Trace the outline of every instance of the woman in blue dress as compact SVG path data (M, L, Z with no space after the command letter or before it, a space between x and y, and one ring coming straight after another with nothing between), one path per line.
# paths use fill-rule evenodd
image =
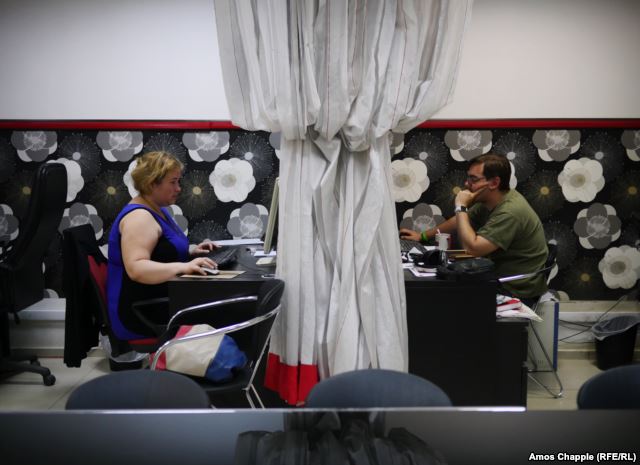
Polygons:
M187 238L166 208L175 203L181 190L180 183L183 167L181 162L168 153L158 151L146 153L137 159L137 164L132 173L134 187L140 192L122 210L112 225L109 240L107 292L108 310L112 328L118 338L126 340L139 339L153 335L152 331L137 318L130 305L134 302L168 295L167 282L177 276L185 274L206 275L203 267L216 268L215 262L203 255L218 247L211 240L190 247Z

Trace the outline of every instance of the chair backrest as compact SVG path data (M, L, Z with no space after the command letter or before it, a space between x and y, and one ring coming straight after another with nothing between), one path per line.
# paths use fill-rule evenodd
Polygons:
M425 379L409 373L382 369L365 369L342 373L325 379L313 387L306 400L306 408L354 408L399 407L447 407L452 405L448 396L440 387Z
M106 301L107 260L100 249L95 238L95 233L92 226L88 224L68 228L63 233L63 289L65 293L67 310L65 325L65 359L71 357L73 338L85 339L81 333L86 333L91 325L87 320L95 321L101 332L108 337L111 348L111 355L116 357L132 350L128 342L120 340L116 337L111 329ZM73 321L86 323L78 327L71 325ZM72 311L80 314L71 315Z
M42 299L44 295L44 275L42 269L42 263L52 240L58 229L65 208L67 191L67 175L66 168L60 163L45 163L40 166L36 172L26 216L21 223L19 233L14 246L7 252L3 261L3 297L5 308L12 312L16 312Z
M589 379L580 387L577 397L577 405L579 409L640 409L640 364L634 364L611 368L596 375Z
M547 243L548 251L548 256L544 268L545 277L548 285L550 279L551 271L556 264L557 254L557 244L553 243Z
M279 306L284 290L285 285L283 281L278 279L270 279L262 284L259 290L256 311L256 317L261 317L272 311ZM274 322L277 315L275 315L266 321L256 326L253 335L252 345L250 349L253 353L248 355L253 360L257 361L266 345Z
M502 283L519 280L532 277L540 274L544 274L546 283L548 283L550 276L552 270L556 263L557 253L557 245L552 243L547 243L548 251L548 255L543 268L527 273L517 275L509 276L505 276L498 278L498 282Z
M210 408L210 403L208 395L196 382L185 376L171 372L143 370L131 370L111 373L91 380L77 387L68 398L66 405L66 410L91 409L191 409Z

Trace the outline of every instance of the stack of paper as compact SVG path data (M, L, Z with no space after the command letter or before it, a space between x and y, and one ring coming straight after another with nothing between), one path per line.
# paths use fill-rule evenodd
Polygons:
M521 301L514 297L497 294L496 296L497 312L515 309L519 309L523 305Z
M533 310L518 299L514 297L497 294L496 297L496 313L497 317L527 318L531 320L540 322L543 321L541 317L536 314Z

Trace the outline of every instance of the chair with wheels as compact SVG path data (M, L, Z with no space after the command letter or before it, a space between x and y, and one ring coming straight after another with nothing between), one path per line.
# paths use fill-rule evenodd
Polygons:
M600 373L585 381L578 391L577 400L577 405L579 409L640 409L640 364L633 364L611 368Z
M16 323L20 322L18 312L43 299L45 286L43 262L52 239L56 235L65 207L67 191L67 172L63 165L56 163L45 163L40 166L36 172L26 216L20 227L19 234L13 247L5 253L0 262L0 338L2 345L0 352L0 372L20 373L26 371L42 374L44 384L48 386L55 384L55 378L48 368L40 366L36 356L32 355L17 357L12 357L9 339L9 313L13 313Z
M452 405L448 396L440 387L425 379L409 373L383 369L363 369L343 373L324 379L313 387L306 400L306 408L359 408L410 407L448 407Z
M67 400L65 408L69 410L153 409L193 409L210 408L210 401L205 391L194 381L184 376L170 372L143 370L130 370L117 372L104 375L86 382L74 389Z
M76 277L67 281L70 288L69 295L74 297L67 301L67 317L68 321L79 320L75 333L76 342L65 336L65 359L77 362L86 355L86 349L96 344L98 331L107 336L111 347L111 358L133 351L148 354L155 353L150 366L155 370L159 358L168 348L183 341L206 338L221 334L231 334L239 347L247 355L248 362L245 368L236 373L232 380L215 384L203 378L194 378L212 399L228 393L243 391L250 406L255 407L252 395L260 406L264 406L253 384L260 363L267 346L272 325L280 309L280 301L284 288L284 282L276 279L265 281L257 295L246 295L224 300L208 302L179 310L168 322L158 323L149 317L161 307L168 313L168 298L152 299L135 303L133 310L141 320L154 332L156 336L134 340L122 340L117 338L111 328L106 302L106 288L107 262L97 245L92 228L88 224L64 230L66 261L75 262ZM180 325L210 324L216 330L174 339ZM86 280L77 277L86 275ZM83 341L88 332L87 341Z
M548 352L537 329L534 324L530 324L529 327L534 336L549 367L557 385L557 389L553 389L545 384L534 375L539 370L535 365L528 373L528 377L535 383L555 398L559 398L563 396L564 389L560 378ZM557 245L552 243L548 243L548 256L544 266L542 269L529 273L499 278L497 282L501 283L524 279L542 274L545 278L548 285L550 279L550 275L553 268L556 264L557 250ZM533 305L532 310L536 312L543 299L544 295L539 297ZM529 341L529 346L531 349L531 341Z

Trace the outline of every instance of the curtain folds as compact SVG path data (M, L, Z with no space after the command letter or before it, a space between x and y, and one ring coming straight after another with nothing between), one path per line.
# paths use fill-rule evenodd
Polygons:
M405 133L449 102L455 82L463 35L471 13L472 0L351 0L280 1L254 0L215 0L216 20L225 90L233 123L247 130L281 131L279 228L277 273L286 282L282 313L274 329L268 362L266 383L291 404L301 403L316 380L345 371L372 366L407 371L408 364L404 285L397 234L395 207L391 194L390 149L391 131Z

